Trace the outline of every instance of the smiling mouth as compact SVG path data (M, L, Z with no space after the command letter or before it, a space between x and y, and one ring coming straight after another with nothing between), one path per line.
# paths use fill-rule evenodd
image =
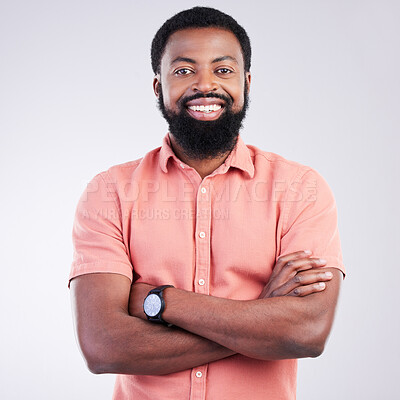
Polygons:
M188 114L192 117L198 120L208 121L218 119L225 107L221 104L213 103L215 104L197 105L190 105L186 107Z
M212 105L201 105L189 106L188 109L193 111L200 112L209 113L217 111L221 109L223 107L219 104L214 104Z

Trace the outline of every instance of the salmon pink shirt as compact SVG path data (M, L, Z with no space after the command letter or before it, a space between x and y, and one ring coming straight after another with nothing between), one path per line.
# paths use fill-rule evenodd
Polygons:
M220 167L203 180L194 169L180 161L172 151L167 134L162 146L148 153L144 158L113 167L99 174L89 183L78 204L73 231L74 255L70 279L83 274L98 273L114 273L124 275L133 281L150 283L155 286L169 284L184 290L230 299L244 300L257 299L269 279L278 257L296 251L310 249L313 255L327 260L327 267L336 267L344 272L337 223L337 213L334 197L326 182L315 170L254 147L245 145L240 136L235 148ZM120 400L170 399L175 400L244 400L287 400L296 398L297 360L260 361L239 354L188 370L161 376L117 375L113 399Z

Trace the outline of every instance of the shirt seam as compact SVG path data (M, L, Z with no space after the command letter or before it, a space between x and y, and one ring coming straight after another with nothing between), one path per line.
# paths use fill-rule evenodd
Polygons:
M132 265L131 264L118 261L106 261L100 260L102 261L97 261L83 262L73 261L73 263L72 263L75 268L81 268L84 266L90 266L103 265L101 266L112 264L121 265L125 265L132 269Z
M107 184L110 183L114 188L112 194L113 201L118 210L120 218L121 223L122 221L122 211L120 205L117 203L116 198L118 198L115 185L112 181L109 176L109 171L105 171L104 173L100 174L100 176L107 189ZM106 173L109 179L109 183L108 181L107 183L103 175L105 175Z
M143 157L137 160L129 161L128 162L121 165L118 165L118 168L129 168L133 166L133 165L140 164L143 159ZM108 174L108 171L104 171L107 172ZM127 165L128 164L130 165Z
M300 164L294 161L288 160L284 158L278 159L272 159L267 156L264 152L255 152L254 154L254 158L257 156L261 156L271 163L276 163L278 162L283 163L287 165L294 166L298 166L299 169L306 168L307 170L311 170L311 168L307 166L303 165L298 165ZM254 166L254 161L253 164Z
M289 202L290 189L293 182L299 179L300 180L302 181L301 183L303 184L304 175L313 170L309 167L305 167L303 166L298 169L296 173L290 182L285 195L284 201L283 222L282 226L281 239L287 232L287 227L288 219L291 208L293 202Z

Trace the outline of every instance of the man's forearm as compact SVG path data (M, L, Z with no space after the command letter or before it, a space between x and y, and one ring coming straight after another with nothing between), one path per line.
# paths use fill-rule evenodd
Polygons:
M326 338L331 324L341 277L337 269L335 282L329 283L324 293L316 293L306 296L308 300L288 297L293 291L290 276L308 274L310 270L296 275L297 268L282 269L273 279L279 289L269 283L265 296L277 294L278 298L249 301L226 300L170 288L164 291L167 307L162 317L180 328L169 328L146 321L143 311L143 301L152 286L141 283L131 285L129 279L119 274L96 273L78 276L71 281L71 295L76 333L82 352L90 370L95 373L148 374L160 375L180 371L227 357L237 352L255 358L268 359L302 357L316 354L322 338ZM310 288L309 284L327 279L311 275L295 281L297 288ZM317 289L308 289L304 293L308 294Z
M118 337L118 342L109 347L112 353L109 364L101 359L91 372L102 373L134 374L141 375L161 375L181 371L224 358L234 354L234 352L220 345L209 340L178 328L155 325L130 316L124 315L118 322L120 331L113 337Z
M165 295L168 306L164 315L164 319L185 329L216 342L249 357L261 359L276 359L295 358L311 356L318 352L317 345L313 343L313 334L310 319L302 309L299 303L305 299L285 298L277 298L249 301L238 301L198 295L192 293L179 291L171 292ZM187 308L196 303L196 314L188 312Z
M129 298L130 284L129 280L121 275L113 274L89 274L75 278L71 283L72 301L76 332L80 347L89 368L93 373L107 373L153 375L161 375L180 371L230 356L234 352L208 340L178 328L169 328L151 323L129 315L126 300L120 300Z
M167 306L163 316L165 320L188 331L208 339L249 357L261 359L278 359L308 357L316 356L321 353L332 324L334 311L341 277L340 272L333 270L336 277L328 285L324 293L318 293L302 298L291 297L287 296L249 301L231 300L202 295L172 288L166 289L164 295Z

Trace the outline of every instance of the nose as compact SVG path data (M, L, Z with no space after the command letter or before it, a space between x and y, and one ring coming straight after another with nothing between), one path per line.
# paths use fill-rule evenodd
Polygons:
M218 89L218 83L215 75L212 71L208 70L198 70L194 76L195 76L194 82L193 82L192 86L192 90L195 92L202 92L206 93L210 92L215 91Z

